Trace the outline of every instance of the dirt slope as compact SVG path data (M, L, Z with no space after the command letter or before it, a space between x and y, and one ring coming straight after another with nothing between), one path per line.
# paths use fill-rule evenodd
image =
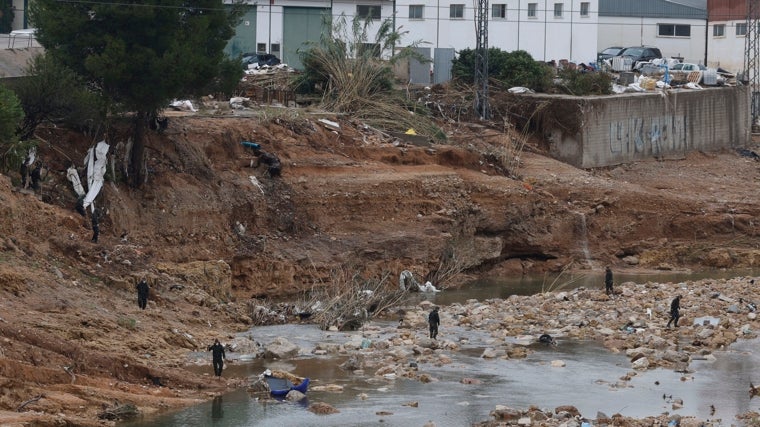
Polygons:
M254 297L284 297L318 285L328 285L334 271L357 272L367 277L409 269L422 276L435 267L444 253L455 257L467 275L525 274L560 270L570 263L576 268L683 268L756 266L760 261L756 235L758 163L735 153L692 153L682 160L645 162L591 171L580 170L541 155L535 145L520 154L518 178L507 177L487 153L499 153L500 133L480 126L451 128L448 144L430 146L401 143L344 118L326 116L342 125L337 132L317 122L321 116L305 112L268 118L203 116L171 117L168 130L148 136L148 181L141 190L130 189L120 180L108 182L97 204L107 209L98 245L90 242L89 221L74 212L75 198L64 175L71 162L79 166L92 139L56 128L39 132L48 143L39 150L50 170L39 193L18 190L18 174L0 177L1 248L0 265L0 424L11 425L33 418L50 425L95 425L102 406L130 400L147 412L198 400L235 382L215 382L181 369L189 350L202 349L216 337L251 327L247 303ZM283 176L270 179L262 168L250 168L252 157L239 143L253 140L283 160ZM134 283L145 274L153 287L148 309L140 312L135 301ZM109 132L115 168L122 164L127 137L123 129ZM40 394L45 396L16 413L19 404ZM149 377L160 377L168 387L156 387Z

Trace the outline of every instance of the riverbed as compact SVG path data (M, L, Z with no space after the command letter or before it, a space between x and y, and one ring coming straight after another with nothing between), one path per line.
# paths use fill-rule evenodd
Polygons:
M212 401L177 412L148 417L123 426L193 426L200 425L233 426L251 425L260 426L300 425L311 426L422 426L431 421L437 426L465 426L488 419L497 404L525 410L532 404L549 410L562 405L574 405L585 418L596 419L598 412L640 418L668 413L691 416L704 420L720 420L719 425L740 425L735 415L760 409L760 399L751 400L748 392L750 382L760 385L760 376L754 377L760 358L755 351L759 340L741 340L724 350L714 351L715 360L692 360L687 373L663 369L638 370L628 381L622 379L632 372L630 359L623 354L610 352L595 341L560 340L556 346L531 345L532 352L524 359L485 359L481 357L491 338L487 333L443 324L439 338L461 343L461 350L446 353L453 361L449 364L420 363L419 370L433 377L435 381L428 383L400 378L375 377L371 371L361 375L353 375L339 368L345 356L313 356L310 351L320 342L346 343L356 335L380 341L395 329L393 322L376 322L369 323L366 331L346 332L323 331L313 325L280 325L254 328L249 332L257 342L268 343L281 335L301 347L301 356L287 361L238 360L228 365L224 375L228 377L248 377L257 375L267 368L286 370L312 379L307 401L292 403L258 400L243 389L218 397ZM485 284L479 289L456 296L457 291L447 291L424 297L442 305L467 298L489 286ZM305 409L312 402L326 402L341 411L331 415L316 415ZM206 353L198 353L190 356L203 364L197 368L212 379ZM344 387L342 392L318 391L319 385L335 384ZM594 279L584 285L602 287L601 281ZM673 404L681 399L684 407L675 410ZM464 384L463 378L474 379L477 384ZM420 330L415 333L422 337L427 331ZM492 295L479 298L499 297Z

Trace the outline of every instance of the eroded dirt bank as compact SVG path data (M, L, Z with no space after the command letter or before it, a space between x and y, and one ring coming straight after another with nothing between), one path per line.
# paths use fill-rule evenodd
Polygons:
M103 406L130 401L146 412L187 404L234 385L189 373L182 368L186 352L203 348L216 337L251 327L247 304L252 297L281 297L331 283L334 271L357 272L367 277L408 269L422 275L436 267L443 254L456 254L466 275L496 275L559 271L571 263L577 268L644 268L745 267L760 264L756 234L758 163L733 153L690 153L684 160L640 163L595 171L579 170L542 156L536 146L521 153L517 179L506 177L492 160L503 153L499 132L477 126L452 128L447 145L419 146L397 142L343 119L326 116L342 125L337 132L318 123L319 116L304 113L268 119L190 116L172 118L165 134L150 134L147 162L149 180L141 191L130 189L120 180L107 183L98 204L107 209L98 245L90 242L89 220L74 212L75 197L64 177L70 162L80 165L91 140L85 136L53 129L39 132L50 144L40 148L42 160L50 167L39 194L18 191L18 174L0 177L2 251L0 255L0 410L0 423L24 425L31 418L44 425L96 425ZM252 157L239 143L254 140L283 159L283 177L271 180L262 169L249 168ZM153 290L147 311L137 309L134 282L146 274ZM122 161L126 137L116 128L109 139L117 170ZM156 387L150 377L159 377L167 387ZM25 402L40 395L45 396L15 412Z

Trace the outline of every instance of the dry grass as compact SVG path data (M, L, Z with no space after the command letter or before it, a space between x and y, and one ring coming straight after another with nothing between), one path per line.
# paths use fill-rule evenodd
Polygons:
M417 43L405 44L409 47L394 52L394 47L400 42L401 34L395 31L391 20L385 20L375 27L370 26L371 21L363 21L356 18L349 22L344 15L331 22L332 33L302 52L302 60L306 70L302 79L318 86L322 92L321 106L324 110L348 114L374 127L385 130L402 131L412 128L420 135L439 140L444 135L427 114L427 109L416 107L414 103L392 92L394 81L392 66L398 60L412 57L422 59L412 49ZM370 38L370 28L375 34L374 38ZM420 108L416 113L413 108Z

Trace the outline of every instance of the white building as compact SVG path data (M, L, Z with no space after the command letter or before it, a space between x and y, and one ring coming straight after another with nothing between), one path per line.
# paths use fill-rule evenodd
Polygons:
M394 19L397 30L405 33L402 44L423 41L422 47L459 50L476 47L475 18L477 3L463 0L275 0L266 4L258 4L247 15L227 49L230 54L235 55L249 51L269 52L281 56L285 63L299 66L297 51L307 40L318 40L321 33L324 13L336 17L343 15L350 19L357 15L371 17L375 20ZM574 0L498 0L489 3L488 20L488 44L506 51L525 50L538 60L566 59L575 62L587 62L595 60L597 45L597 0L584 1Z
M687 62L706 63L707 30L707 0L599 0L598 36L597 47L599 51L612 46L628 47L645 45L659 47L664 57L678 57Z

